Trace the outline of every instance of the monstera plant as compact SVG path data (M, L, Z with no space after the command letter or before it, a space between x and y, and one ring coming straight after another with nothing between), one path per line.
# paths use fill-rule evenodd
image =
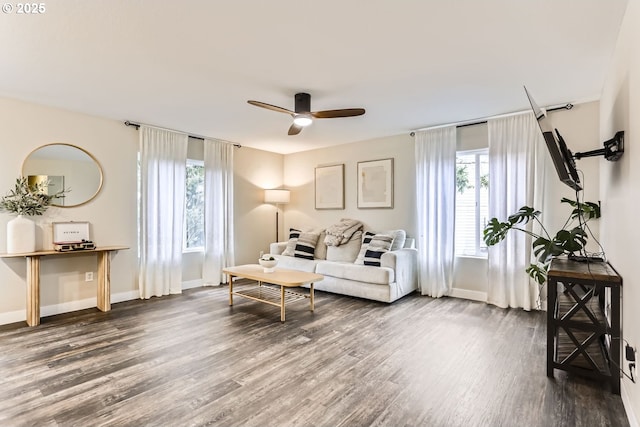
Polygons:
M599 203L585 202L580 203L563 197L560 201L569 205L573 208L563 227L552 236L540 221L541 212L529 206L523 206L515 213L509 216L505 222L493 217L484 228L483 235L485 243L489 246L495 245L502 241L512 229L531 235L533 239L532 248L537 260L526 268L528 275L541 285L546 282L548 269L552 258L564 254L571 255L582 252L586 245L588 236L585 230L587 221L599 218L601 213ZM541 234L537 234L525 228L530 221L536 221L541 227Z

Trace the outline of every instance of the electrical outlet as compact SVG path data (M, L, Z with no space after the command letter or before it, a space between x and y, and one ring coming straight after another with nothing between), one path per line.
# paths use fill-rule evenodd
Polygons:
M86 280L88 282L93 281L93 272L86 272L85 275L85 282Z

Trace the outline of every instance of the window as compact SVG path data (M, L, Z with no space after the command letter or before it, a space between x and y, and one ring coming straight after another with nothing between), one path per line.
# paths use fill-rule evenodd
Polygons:
M470 151L458 152L456 162L456 185L457 189L456 200L455 235L455 254L459 256L486 256L487 248L482 238L482 231L488 219L489 162L487 149Z
M188 160L186 168L186 183L185 206L184 239L184 250L189 251L202 250L204 247L204 161Z

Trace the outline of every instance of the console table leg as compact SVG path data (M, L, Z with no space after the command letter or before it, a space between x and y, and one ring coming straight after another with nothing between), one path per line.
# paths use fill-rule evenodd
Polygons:
M230 273L229 275L229 305L232 306L233 304L233 277Z
M40 324L40 256L27 256L27 296L26 321L29 326L36 326Z
M98 252L98 284L97 307L100 310L104 312L110 311L111 307L110 296L111 296L110 287L110 254L108 251Z

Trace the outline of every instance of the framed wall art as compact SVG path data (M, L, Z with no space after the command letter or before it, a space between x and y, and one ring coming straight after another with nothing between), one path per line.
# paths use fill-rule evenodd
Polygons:
M344 164L327 166L320 166L315 168L315 209L344 209Z
M357 167L357 207L361 209L374 208L393 208L393 188L394 184L393 176L394 172L393 167L393 158L377 160L358 162Z

